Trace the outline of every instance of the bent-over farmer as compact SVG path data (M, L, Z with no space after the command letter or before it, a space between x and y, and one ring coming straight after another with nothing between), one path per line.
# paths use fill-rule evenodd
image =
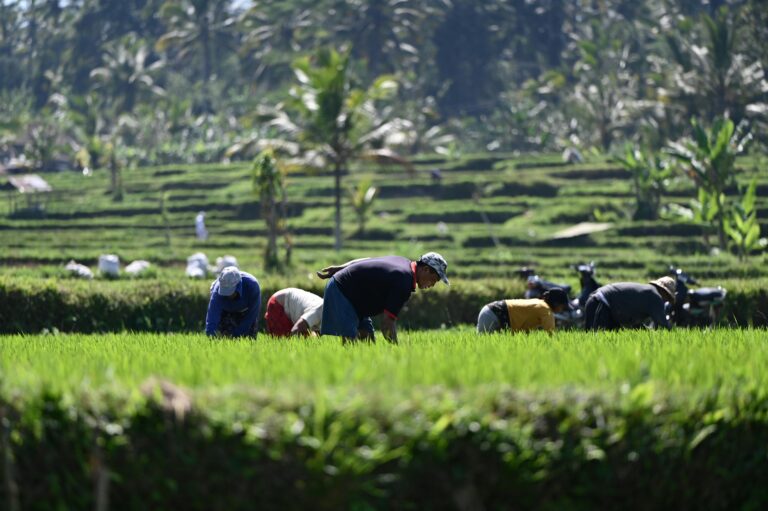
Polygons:
M544 293L541 299L513 299L494 301L484 306L478 315L477 328L477 333L488 333L500 330L521 331L528 331L538 329L542 329L550 333L554 332L555 326L554 313L562 312L570 308L570 304L567 293L562 288L552 288Z
M655 327L671 328L665 309L665 301L674 304L675 300L676 281L670 277L665 276L645 284L625 282L611 284L600 287L588 299L585 308L585 330L616 330L622 328L634 328L640 326L649 319L653 321Z
M269 334L279 337L293 335L300 335L305 336L319 332L322 317L323 299L313 293L297 288L285 288L274 293L270 298L267 304L267 310L264 317L266 322L266 330Z
M244 336L256 336L260 306L260 287L256 277L233 266L229 266L223 269L216 281L211 284L210 299L206 319L206 334L212 336L217 334L225 336L237 337Z
M397 343L396 319L402 307L417 288L426 289L433 287L439 279L449 285L446 274L447 262L439 253L430 252L423 255L415 262L401 256L391 256L357 259L338 266L327 267L317 273L320 278L329 279L324 292L321 335L336 335L348 340L359 338L373 340L374 332L371 316L383 314L381 325L385 338L392 343Z

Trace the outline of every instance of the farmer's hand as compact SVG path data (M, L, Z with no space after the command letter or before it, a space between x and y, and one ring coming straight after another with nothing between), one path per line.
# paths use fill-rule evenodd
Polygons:
M291 336L307 336L309 333L309 326L305 319L299 319L296 323L291 330Z

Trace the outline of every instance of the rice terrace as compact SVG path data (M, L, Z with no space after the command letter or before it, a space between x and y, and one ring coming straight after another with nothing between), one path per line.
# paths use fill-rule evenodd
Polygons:
M0 510L235 510L766 509L768 500L768 12L759 0L526 1L290 0L279 2L172 0L0 1Z

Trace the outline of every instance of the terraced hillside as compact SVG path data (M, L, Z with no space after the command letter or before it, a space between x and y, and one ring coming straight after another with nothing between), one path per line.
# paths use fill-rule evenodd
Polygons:
M354 169L346 180L349 188L362 179L371 179L380 191L364 234L358 233L354 213L345 198L344 220L345 242L343 253L333 253L333 180L329 174L302 173L288 176L289 225L293 247L291 272L303 275L328 263L368 255L395 253L414 257L428 250L442 251L450 263L449 275L461 278L513 278L520 266L534 266L544 277L577 285L577 275L569 266L580 261L596 261L599 280L638 279L664 272L670 263L680 265L707 285L725 278L754 278L768 275L763 255L742 263L729 254L711 255L704 241L705 227L677 218L654 222L631 222L633 198L629 174L612 162L600 161L577 165L562 165L558 156L516 158L503 155L479 155L453 160L429 157L419 160L412 175L396 168L370 167ZM0 259L4 273L55 276L70 258L93 267L100 253L116 253L124 264L134 259L147 259L156 265L156 274L183 276L186 257L199 250L212 258L232 253L243 268L260 275L266 229L251 187L250 163L221 165L129 169L123 172L125 199L115 203L108 192L109 176L103 169L90 176L67 172L44 175L54 189L44 216L37 218L10 217L10 197L0 203ZM758 177L758 212L764 236L768 231L768 173L765 157L740 160L740 183ZM687 206L694 193L686 179L673 182L664 202ZM558 233L579 223L600 221L611 225L605 231L562 238ZM195 238L193 220L199 210L205 210L210 239L202 243ZM438 168L443 179L436 180L433 175Z

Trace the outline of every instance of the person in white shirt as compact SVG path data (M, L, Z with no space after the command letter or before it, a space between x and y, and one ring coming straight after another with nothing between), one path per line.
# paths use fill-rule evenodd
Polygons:
M195 222L196 236L198 240L205 241L208 239L208 232L205 226L205 211L201 211L196 215Z
M307 336L319 332L322 318L323 302L322 298L310 292L296 288L286 288L273 293L268 302L265 317L267 333L276 337L294 335Z

